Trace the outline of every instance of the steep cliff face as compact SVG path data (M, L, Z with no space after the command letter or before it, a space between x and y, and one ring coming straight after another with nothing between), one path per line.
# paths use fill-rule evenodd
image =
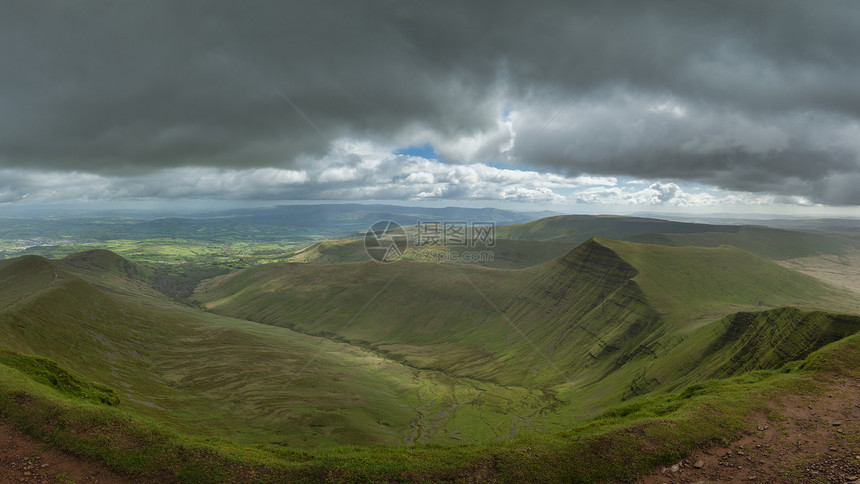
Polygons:
M660 318L656 311L648 305L644 294L633 279L639 272L615 252L594 240L590 240L548 266L542 276L538 277L504 308L504 314L512 327L518 328L533 346L527 358L534 365L540 365L543 358L545 366L555 366L555 379L551 371L545 371L541 380L597 379L625 364L643 351L660 334ZM588 375L581 373L588 370Z
M721 353L721 364L709 376L717 377L734 375L753 370L778 368L787 362L803 359L814 351L828 344L860 331L860 316L826 313L818 311L805 312L793 307L786 307L757 313L749 312L735 313L724 318L716 325L715 332L718 335L703 353L704 356Z
M782 361L799 358L853 330L841 316L809 315L809 307L827 308L837 295L833 288L737 248L666 247L592 238L555 260L523 270L510 271L451 265L404 263L389 264L276 265L248 269L196 293L201 304L215 312L365 345L413 367L440 370L454 376L492 381L505 385L552 389L572 402L583 401L583 411L717 376L776 366ZM808 309L790 309L795 304Z

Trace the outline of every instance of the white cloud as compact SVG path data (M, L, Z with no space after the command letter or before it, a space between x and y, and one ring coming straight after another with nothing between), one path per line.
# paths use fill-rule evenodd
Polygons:
M17 169L0 170L0 202L40 201L126 199L159 197L164 198L283 199L403 199L499 200L561 202L566 198L558 191L589 185L610 185L615 183L614 178L581 176L575 178L526 170L499 168L481 163L454 165L423 157L395 155L388 149L365 143L344 143L320 161L306 160L302 169L256 168L243 170L206 167L173 168L137 176L112 176L73 172L35 172Z
M772 203L809 205L810 199L802 197L779 197L721 190L715 187L685 185L681 182L640 179L619 181L616 177L587 175L572 176L515 168L502 168L483 163L452 164L417 156L395 155L392 148L366 142L344 141L320 160L305 159L296 169L270 168L228 169L209 167L191 167L173 168L137 176L111 176L77 172L39 172L16 169L0 170L0 203L31 202L82 201L150 198L170 198L357 200L488 200L560 204L629 205L678 207L702 207L722 205L760 205ZM857 181L844 179L839 186L852 191Z
M574 179L577 185L584 186L594 185L613 186L617 185L617 178L613 177L606 177L584 176L579 176Z
M81 201L158 197L177 198L211 197L231 199L252 198L267 198L308 182L308 173L302 170L291 170L271 168L255 168L246 170L185 167L169 169L140 177L116 177L76 172L38 172L16 169L0 170L0 202L16 202L25 199L32 202Z
M408 175L405 180L406 182L416 184L432 184L435 182L435 178L433 174L425 171L421 171L419 172L415 172Z
M592 187L579 191L572 197L576 202L588 204L625 205L688 207L709 207L721 205L763 205L777 203L798 203L798 200L777 200L772 196L765 195L761 196L746 193L728 192L712 187L706 190L687 191L677 184L672 182L654 182L645 188L639 189L635 186L644 181L635 180L631 187L631 181L623 187Z
M357 177L358 173L355 167L340 166L326 169L320 174L319 174L317 178L320 183L341 182L355 180Z

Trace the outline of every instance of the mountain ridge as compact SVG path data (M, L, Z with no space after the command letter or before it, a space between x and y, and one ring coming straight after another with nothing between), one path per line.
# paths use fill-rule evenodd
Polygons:
M457 375L508 384L527 380L547 390L558 385L581 388L603 381L612 386L627 386L644 376L642 363L648 358L676 357L702 349L701 332L722 318L740 311L762 310L799 304L809 309L825 306L853 308L852 297L835 288L734 247L701 248L646 245L593 237L565 255L544 264L518 270L482 269L471 266L423 265L402 261L387 265L368 262L314 266L286 264L246 269L225 278L227 288L215 283L195 295L196 301L209 310L266 324L285 325L293 330L364 344L417 368L431 368ZM445 308L419 303L431 299L440 286L433 273L463 276L442 285L459 285L442 291ZM674 381L684 376L668 367L654 368L660 382ZM427 287L397 278L414 270L431 282ZM475 301L467 319L461 316L459 299L470 293ZM399 311L393 316L372 300L380 295ZM423 314L432 307L436 320L412 315ZM353 308L336 314L320 307ZM470 348L470 356L463 356L461 348ZM696 276L711 270L712 278ZM598 400L591 405L606 405L608 401ZM398 280L398 285L386 286L389 280Z

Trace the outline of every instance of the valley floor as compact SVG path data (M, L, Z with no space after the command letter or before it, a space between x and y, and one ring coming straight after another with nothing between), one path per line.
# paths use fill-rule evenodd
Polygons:
M817 482L840 483L860 483L860 382L854 379L840 378L823 385L823 391L813 396L785 396L770 415L761 414L754 417L755 433L749 434L728 446L716 446L695 451L677 465L659 469L637 482L642 484L681 483L751 482L766 483L796 483Z

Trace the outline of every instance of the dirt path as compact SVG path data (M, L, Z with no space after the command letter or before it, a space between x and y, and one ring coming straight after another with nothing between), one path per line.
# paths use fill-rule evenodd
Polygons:
M757 430L729 446L716 446L695 451L677 465L657 470L637 482L645 484L666 483L715 483L719 482L806 483L811 482L860 484L860 382L842 378L829 383L823 394L811 396L790 396L783 399L777 411L784 418L775 418L775 413L771 415L756 415L752 427Z
M102 464L55 449L21 432L10 422L0 419L0 483L61 483L65 484L76 483L125 484L135 482L119 476Z

